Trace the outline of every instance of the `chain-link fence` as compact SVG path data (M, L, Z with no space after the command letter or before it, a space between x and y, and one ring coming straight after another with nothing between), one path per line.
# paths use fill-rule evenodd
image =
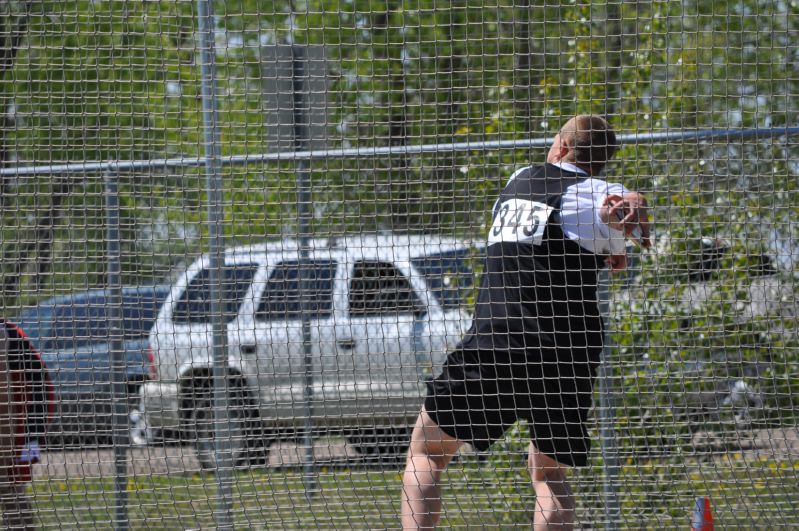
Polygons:
M445 359L479 337L503 344L496 322L515 328L478 286L500 277L502 293L518 293L537 341L555 337L558 373L520 378L546 386L545 400L532 403L529 421L488 420L510 428L485 450L473 409L451 427L440 410L433 415L446 432L466 439L442 477L440 527L529 527L547 496L533 491L527 469L528 431L547 449L556 415L578 412L565 426L584 426L591 450L569 475L576 528L710 528L796 527L799 460L796 253L799 52L796 47L799 13L792 3L754 0L658 2L337 2L49 0L0 3L0 164L2 239L3 358L0 362L0 494L7 526L52 528L397 528L424 470L406 458L412 427L428 394L440 393ZM559 183L596 167L551 151L560 127L577 113L607 116L620 148L600 177L647 196L653 247L621 246L613 220L600 214L608 188L518 191L528 166L557 161ZM577 282L582 294L545 334L561 295L552 256L564 257L564 272L606 255L626 255L626 271ZM527 254L538 257L547 248L547 275L524 276ZM500 367L510 347L484 348L479 366ZM576 377L581 337L587 338L592 372ZM480 394L517 399L503 382L491 393L484 373ZM525 345L528 372L548 350ZM579 463L572 437L557 460ZM606 324L582 319L595 307ZM567 382L590 383L574 396ZM694 508L709 499L710 514Z

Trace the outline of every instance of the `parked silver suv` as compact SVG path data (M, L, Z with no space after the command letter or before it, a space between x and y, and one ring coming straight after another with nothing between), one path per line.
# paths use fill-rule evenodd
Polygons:
M411 423L417 414L424 395L424 383L469 326L471 318L463 311L473 285L472 263L479 251L469 242L433 235L402 235L392 233L313 240L304 260L296 241L281 241L226 250L222 270L227 336L232 444L237 462L245 457L253 443L294 436L305 421L307 408L306 387L310 387L313 424L320 430L344 432L363 453L379 454L404 451ZM158 378L142 387L142 405L150 431L179 431L182 437L193 442L203 467L214 468L211 376L213 361L208 256L204 256L192 264L171 290L150 335ZM304 331L310 341L310 359L306 360Z

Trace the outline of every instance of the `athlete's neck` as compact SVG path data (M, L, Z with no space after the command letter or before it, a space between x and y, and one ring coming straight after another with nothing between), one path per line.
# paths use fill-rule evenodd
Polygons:
M588 172L576 165L569 162L560 161L556 162L549 163L564 170L570 172L588 176L589 174Z

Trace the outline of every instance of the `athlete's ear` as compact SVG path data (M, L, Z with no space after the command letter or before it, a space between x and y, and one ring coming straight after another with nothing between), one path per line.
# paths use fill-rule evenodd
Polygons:
M559 134L558 136L559 140L558 147L559 145L559 155L561 160L568 155L571 149L568 143L568 139Z
M569 152L569 148L565 143L562 136L559 132L554 138L547 155L546 161L549 163L559 163Z

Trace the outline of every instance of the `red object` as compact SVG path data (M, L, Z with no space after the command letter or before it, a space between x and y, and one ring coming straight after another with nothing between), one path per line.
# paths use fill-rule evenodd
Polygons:
M47 424L55 416L55 404L54 387L50 379L45 365L39 353L33 346L24 332L15 324L0 320L0 326L5 326L9 341L8 350L8 364L11 375L11 383L13 390L12 403L20 407L13 415L15 422L14 429L16 433L15 442L15 466L13 472L14 483L27 482L31 480L31 464L37 460L27 461L22 459L23 450L26 446L44 436Z
M693 516L691 524L691 531L714 531L714 526L710 501L709 497L697 497Z

